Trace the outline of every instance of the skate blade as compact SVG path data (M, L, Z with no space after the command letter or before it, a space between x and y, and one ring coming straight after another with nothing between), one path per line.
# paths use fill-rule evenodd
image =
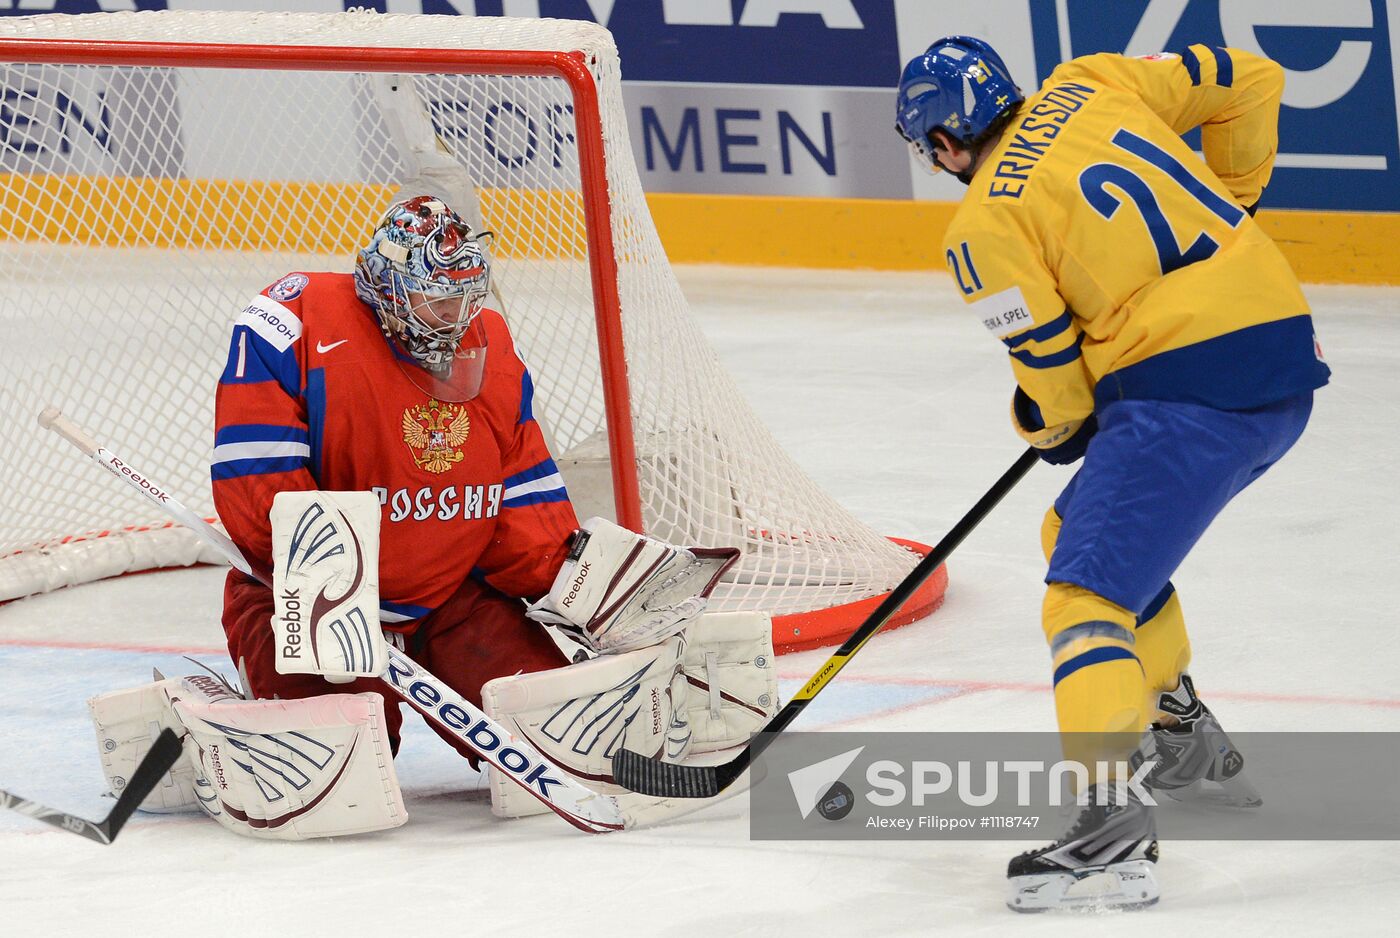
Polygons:
M1154 905L1161 896L1153 865L1149 860L1135 860L1111 865L1099 871L1078 876L1067 872L1019 876L1009 879L1008 907L1017 912L1032 913L1051 911L1100 912L1139 909Z

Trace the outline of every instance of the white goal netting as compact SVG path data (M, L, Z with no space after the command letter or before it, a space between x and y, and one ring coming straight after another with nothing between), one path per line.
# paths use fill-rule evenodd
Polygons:
M629 146L616 49L606 29L583 22L382 15L163 12L0 18L0 485L0 599L132 570L195 561L200 548L139 498L34 422L40 408L53 403L198 512L212 516L209 476L213 396L234 316L255 292L289 270L351 270L351 255L407 178L465 187L484 226L497 232L495 278L509 321L537 384L536 408L581 511L612 510L607 418L600 365L596 271L613 271L625 362L625 399L630 405L640 519L648 533L679 544L742 546L743 562L716 595L719 608L763 608L783 615L843 605L888 591L917 559L853 518L803 474L751 412L693 322L653 226ZM602 129L584 127L571 84L518 52L576 52L595 82ZM237 51L202 48L175 65L120 43L236 43ZM103 42L97 59L57 65L43 38ZM611 247L584 224L588 187L603 188ZM606 180L582 172L579 152L600 136ZM443 61L450 50L492 50L502 62L461 66ZM356 69L344 48L375 49L375 65ZM321 68L292 49L308 45L333 54Z

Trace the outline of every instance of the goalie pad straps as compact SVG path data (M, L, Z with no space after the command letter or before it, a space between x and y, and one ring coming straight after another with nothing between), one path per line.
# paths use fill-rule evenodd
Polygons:
M600 517L585 520L548 595L528 608L529 618L559 627L599 654L616 654L656 645L681 631L687 622L700 614L719 578L741 555L736 548L680 548L632 532Z
M684 761L688 755L720 751L744 744L778 709L777 677L773 661L771 619L766 613L706 613L687 627L688 638L673 637L659 646L616 655L607 655L558 669L495 679L482 688L485 712L530 741L556 763L602 793L624 795L611 777L611 757L619 747L656 755L667 761ZM489 776L493 813L504 818L540 813L544 808L493 771ZM626 793L628 799L659 801L640 795Z
M376 677L388 667L388 653L379 623L378 562L380 507L373 492L299 491L277 493L269 514L272 521L275 667L282 674L315 673L335 682L346 682L358 676Z
M693 754L716 752L745 744L775 716L779 705L778 684L772 642L771 616L760 612L705 613L690 628L682 667L687 687L684 722L691 728Z
M331 694L302 700L247 700L213 693L187 680L170 694L172 707L188 732L185 742L186 756L196 768L195 791L201 808L224 827L240 834L262 839L297 840L363 833L400 826L407 817L393 764L380 694Z
M611 758L622 747L676 761L689 750L690 732L683 722L683 711L673 704L673 695L686 692L681 667L683 640L677 635L658 645L620 654L601 656L562 668L492 679L482 687L483 710L595 791L612 795L624 790L612 783ZM545 807L498 772L489 771L493 813L505 818L540 813Z

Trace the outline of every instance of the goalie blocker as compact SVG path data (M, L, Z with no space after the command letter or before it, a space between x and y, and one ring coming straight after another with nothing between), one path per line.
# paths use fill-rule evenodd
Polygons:
M378 556L380 512L379 500L370 492L311 491L284 491L275 495L270 513L272 539L275 655L273 661L279 674L319 674L336 683L381 675L388 666L388 655L379 622Z

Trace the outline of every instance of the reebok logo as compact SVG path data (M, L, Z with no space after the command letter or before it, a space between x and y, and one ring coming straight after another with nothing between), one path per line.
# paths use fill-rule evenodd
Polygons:
M169 503L171 499L169 494L155 486L108 451L99 448L98 454L105 460L103 464L107 469L115 474L126 476L139 488L152 498L162 503Z
M324 354L349 341L347 338L329 343L325 343L318 341L316 346L318 353Z
M586 578L590 571L590 562L585 562L580 565L579 571L573 583L569 592L564 598L560 604L564 607L570 607L573 601L577 598Z
M533 788L551 803L555 803L551 787L564 785L562 781L551 776L550 771L553 767L547 763L537 762L531 754L504 743L501 737L492 730L490 719L443 699L442 693L418 676L417 666L408 658L391 652L389 665L382 678L407 695L442 725L453 731L456 737L466 742L491 764L502 769L526 788Z

